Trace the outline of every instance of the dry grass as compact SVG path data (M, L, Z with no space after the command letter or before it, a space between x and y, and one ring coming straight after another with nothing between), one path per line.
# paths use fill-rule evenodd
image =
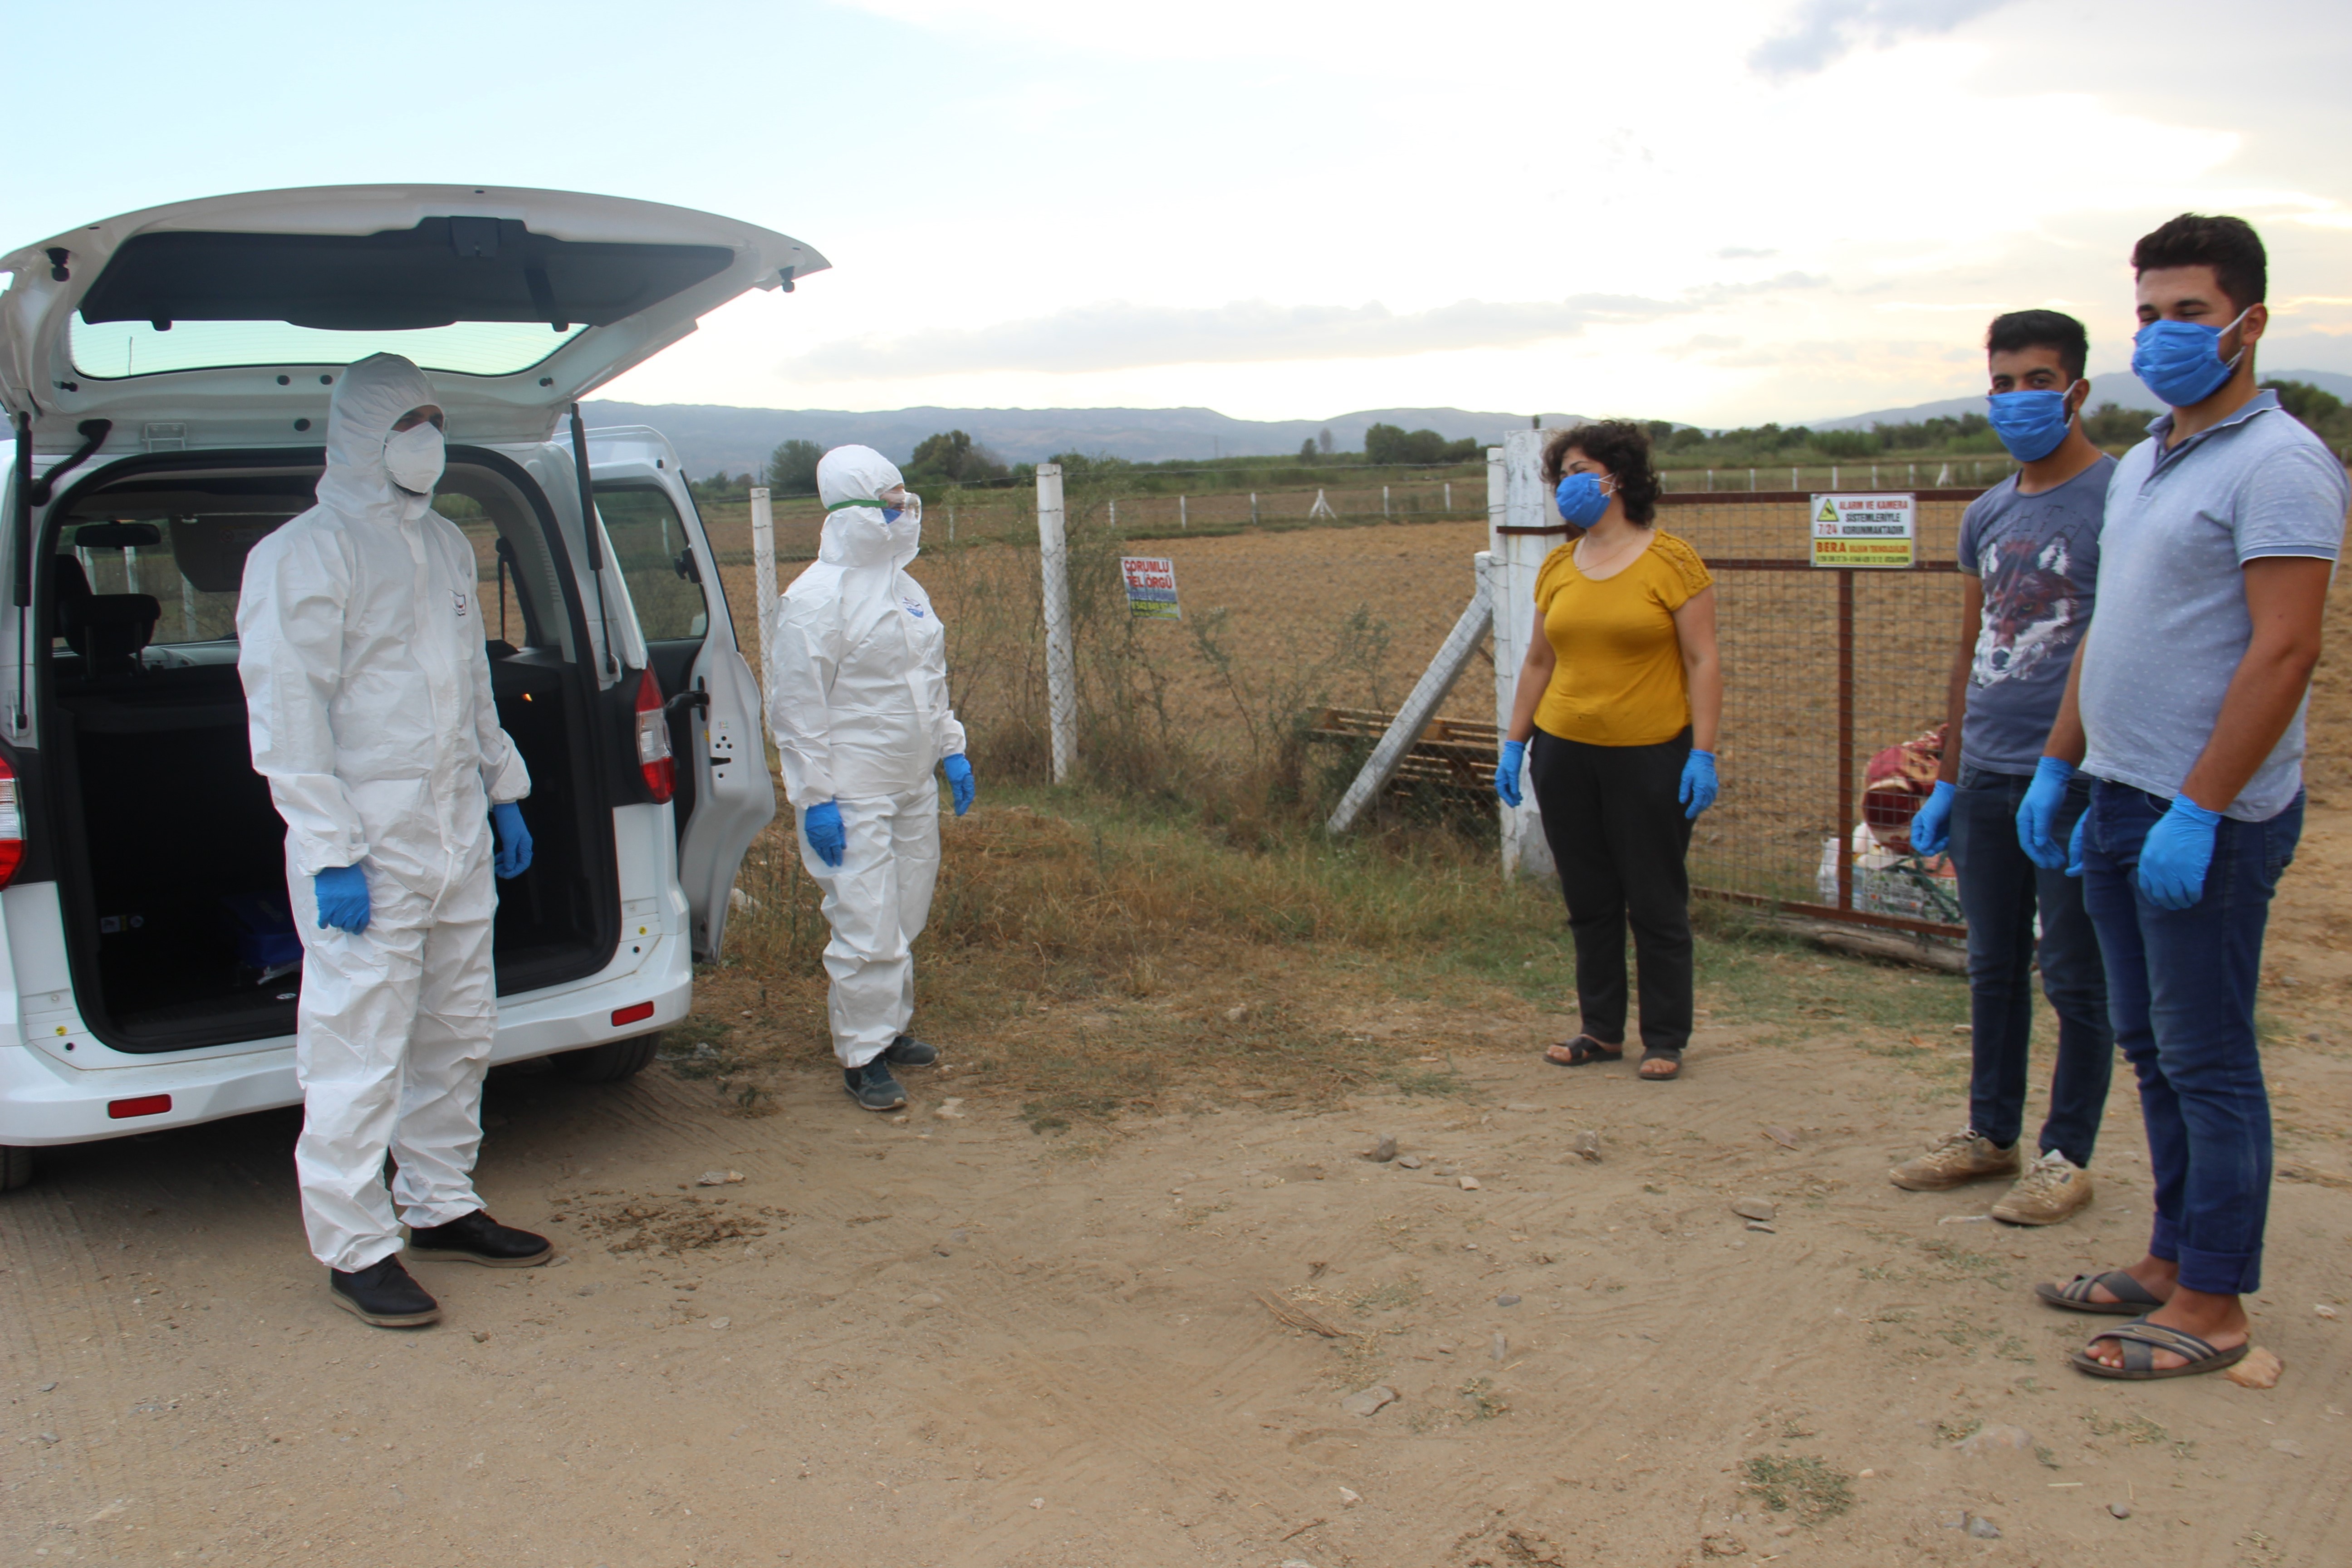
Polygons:
M919 1030L948 1046L954 1069L938 1092L1009 1099L1039 1131L1115 1129L1146 1116L1238 1102L1318 1107L1366 1089L1447 1096L1465 1090L1465 1065L1481 1051L1559 1037L1572 965L1560 907L1544 889L1500 883L1491 851L1442 828L1400 828L1337 845L1298 832L1246 847L1201 830L1191 809L1155 808L1098 792L990 785L978 809L943 825L944 860L931 925L919 950ZM783 1074L832 1069L820 955L826 935L816 890L780 824L754 845L739 883L758 905L731 921L727 961L698 978L698 1013L665 1041L665 1070L701 1082L746 1115L771 1110ZM1758 1027L1836 1028L1897 1053L1906 1034L1945 1034L1966 1012L1958 979L1828 958L1756 926L1741 910L1702 906L1699 983L1704 1013ZM1920 1051L1916 1064L1942 1094L1958 1089L1941 1057Z

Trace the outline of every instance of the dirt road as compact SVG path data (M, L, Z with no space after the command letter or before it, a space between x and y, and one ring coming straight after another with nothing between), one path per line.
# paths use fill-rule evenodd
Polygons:
M780 1113L751 1121L664 1068L606 1090L521 1072L494 1079L481 1185L496 1215L561 1237L561 1265L528 1272L420 1264L447 1321L415 1334L369 1330L330 1308L300 1241L287 1113L59 1152L38 1184L0 1203L0 1556L45 1563L1047 1565L1607 1563L2336 1563L2352 1527L2341 1479L2352 1457L2352 1182L2344 1159L2352 1057L2326 1037L2273 1053L2286 1139L2257 1337L2286 1360L2285 1381L2263 1394L2208 1378L2136 1387L2092 1383L2063 1364L2086 1321L2036 1306L2030 1283L2137 1255L2147 1194L2133 1099L2120 1077L2087 1219L2042 1232L1978 1219L1992 1192L1903 1195L1883 1181L1889 1161L1955 1123L1951 1063L1894 1059L1835 1037L1758 1041L1735 1026L1703 1032L1685 1082L1651 1087L1621 1068L1567 1074L1531 1057L1541 1020L1504 1003L1473 1025L1370 997L1342 1026L1400 1038L1459 1068L1465 1093L1362 1096L1321 1115L1235 1108L1133 1124L1091 1144L1034 1135L1010 1106L927 1076L904 1122L858 1113L824 1073L787 1080ZM1385 1132L1420 1168L1358 1157ZM1775 1205L1769 1232L1731 1212L1741 1197ZM1396 1396L1370 1415L1341 1404L1372 1384ZM1580 1130L1598 1131L1598 1163L1569 1148Z

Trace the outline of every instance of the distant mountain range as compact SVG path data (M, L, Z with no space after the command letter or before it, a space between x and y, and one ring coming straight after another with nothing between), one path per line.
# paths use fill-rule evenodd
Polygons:
M1525 426L1531 416L1443 408L1369 409L1317 420L1249 421L1197 407L1006 409L921 407L876 412L763 409L698 405L648 405L594 400L583 405L583 418L593 425L650 425L670 437L689 474L760 471L775 447L789 439L807 439L827 447L848 443L869 445L895 461L906 461L916 445L932 434L961 428L1005 462L1037 462L1070 451L1143 461L1291 454L1328 428L1339 450L1360 450L1367 427L1383 422L1409 430L1432 429L1451 441L1467 437L1497 444L1505 429ZM1545 413L1541 424L1574 423L1580 416Z
M935 433L961 428L1005 462L1034 462L1071 451L1144 461L1292 454L1328 428L1339 450L1360 450L1366 427L1380 422L1496 445L1507 429L1524 428L1530 418L1544 426L1576 423L1579 415L1479 412L1448 407L1361 410L1318 420L1249 421L1197 407L1013 409L919 407L875 412L768 409L702 405L644 405L593 400L583 405L583 415L593 426L647 425L667 435L689 474L761 472L773 448L788 439L806 439L825 447L861 442L903 462L919 441ZM1982 394L1809 422L1822 430L1853 429L1984 411ZM2092 401L2155 410L2158 402L2127 372L2095 377ZM2352 374L2314 371L2281 371L2264 376L2309 382L2352 402Z

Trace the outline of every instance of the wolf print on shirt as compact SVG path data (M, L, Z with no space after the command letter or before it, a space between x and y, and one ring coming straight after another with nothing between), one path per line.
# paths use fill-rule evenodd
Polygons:
M1985 542L1978 560L1986 605L1970 669L1972 684L1982 689L2005 680L2025 679L2052 653L2065 646L2081 618L2081 593L2072 574L2072 541L2063 532L2042 541L2015 536Z

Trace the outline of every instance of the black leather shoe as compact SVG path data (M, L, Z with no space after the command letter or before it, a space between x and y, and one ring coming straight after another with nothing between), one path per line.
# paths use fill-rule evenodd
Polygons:
M408 1275L395 1253L359 1271L331 1270L331 1300L371 1325L384 1327L415 1327L434 1323L441 1317L437 1301Z
M525 1268L548 1263L554 1250L545 1237L498 1224L486 1211L478 1211L437 1226L411 1229L406 1248L412 1257L424 1259L467 1261L488 1267Z
M937 1064L939 1052L936 1047L902 1033L883 1054L883 1058L895 1067L926 1068Z
M876 1111L887 1111L899 1109L907 1103L906 1093L890 1071L885 1057L877 1057L861 1068L845 1069L845 1089L862 1108Z

